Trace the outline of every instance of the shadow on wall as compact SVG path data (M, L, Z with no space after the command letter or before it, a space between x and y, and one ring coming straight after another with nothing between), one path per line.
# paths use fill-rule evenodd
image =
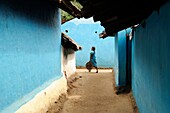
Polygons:
M53 20L55 16L55 10L57 7L53 2L46 0L25 0L27 1L23 0L1 0L0 3L0 5L4 5L6 6L17 14L21 15L21 16L23 15L25 17L30 18L35 21L40 22L42 23L40 24L46 24L52 26L54 26L56 21Z

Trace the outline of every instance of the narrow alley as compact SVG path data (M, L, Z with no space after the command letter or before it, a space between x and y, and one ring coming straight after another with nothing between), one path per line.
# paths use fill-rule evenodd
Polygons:
M113 0L0 0L0 92L0 113L170 113L170 23L170 1L168 0ZM91 73L87 71L88 64L94 68ZM94 69L99 69L99 73Z
M70 78L70 82L71 82L69 91L68 92L68 99L65 101L64 106L61 113L134 113L130 98L129 98L128 94L124 94L116 95L114 88L115 83L113 74L112 69L101 69L100 68L99 73L94 73L96 72L92 70L92 72L90 73L85 69L77 69L77 71L75 75Z

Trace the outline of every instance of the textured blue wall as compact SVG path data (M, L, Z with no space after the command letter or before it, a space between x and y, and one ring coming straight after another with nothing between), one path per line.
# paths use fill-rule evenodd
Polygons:
M159 13L157 12L153 12L151 16L146 20L146 26L147 27L143 28L140 26L136 29L134 38L132 46L133 46L132 53L132 84L133 82L132 87L133 91L140 113L169 113L170 111L169 106L170 108L170 81L169 83L170 77L170 59L169 61L170 55L170 36L169 38L170 30L170 13L166 13L170 11L170 2L169 2L162 7L161 6Z
M74 23L76 23L75 21L76 20L72 20L66 23L61 26L62 30L62 32L65 32L65 30L68 30L68 33L65 33L80 45L84 48L80 51L76 52L76 65L79 66L85 66L86 62L90 60L90 55L91 47L94 46L96 47L96 54L97 62L99 67L113 67L114 63L114 47L113 38L115 37L108 37L105 39L100 39L99 37L99 33L101 33L104 29L98 22L96 23L93 22L87 23L90 20L86 19L88 20L82 20L80 19L77 23L77 24ZM79 25L78 22L81 22ZM85 23L82 22L87 22ZM95 33L96 32L98 33Z
M119 75L118 77L119 73L119 68L118 67L119 63L118 59L119 61L118 56L118 33L117 33L114 39L114 43L115 47L114 45L114 50L115 54L114 52L115 56L114 61L114 66L113 67L115 76L116 86L118 86L119 80Z
M56 9L48 2L43 1L38 3L30 2L29 1L30 5L27 5L28 1L26 2L19 2L13 1L13 2L6 0L5 2L1 1L0 4L0 92L1 90L0 97L0 112L12 113L19 107L27 101L31 99L35 94L44 88L50 83L57 78L61 78L61 40L60 17L60 13L58 9ZM26 100L21 99L29 93L30 93ZM9 110L3 111L3 109L8 109ZM14 103L14 106L11 105ZM43 84L46 83L46 85ZM31 93L33 91L34 93Z
M116 86L122 86L126 85L126 33L129 33L131 30L131 28L127 28L129 29L123 30L118 32L114 40L115 44L113 45L115 45L114 50L115 48L114 55L115 53L114 66L115 76L116 82Z
M126 85L126 34L125 30L121 30L123 31L118 32L118 59L119 65L118 66L119 70L118 79L118 83L116 83L120 86L122 86Z

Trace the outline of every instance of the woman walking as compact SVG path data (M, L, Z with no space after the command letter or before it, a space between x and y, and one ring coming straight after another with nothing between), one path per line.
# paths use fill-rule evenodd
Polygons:
M96 72L97 73L98 73L98 69L96 60L95 49L94 45L91 49L90 56L90 61L92 64L94 68L95 66Z

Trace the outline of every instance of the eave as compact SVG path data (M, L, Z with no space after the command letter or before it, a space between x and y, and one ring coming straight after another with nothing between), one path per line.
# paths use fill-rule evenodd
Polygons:
M61 24L62 24L74 18L81 18L82 17L81 10L75 6L75 5L70 2L70 0L56 0L54 1L57 6L58 7L64 11L68 13L74 17L68 20L64 20L64 18L61 22Z
M139 0L141 1L132 0L126 1L128 0L113 0L115 1L107 0L78 0L82 5L83 7L81 11L82 15L84 18L88 18L93 17L93 19L96 23L96 21L100 21L102 26L106 29L105 30L104 38L108 36L114 36L112 35L119 31L133 26L137 24L141 24L141 22L145 20L153 11L158 11L159 13L159 9L165 2L166 4L167 0L156 0L158 1L152 0ZM100 35L101 38L102 34L102 32Z
M61 42L62 46L66 49L71 49L75 51L82 50L82 47L79 45L67 35L66 34L62 32L61 37L62 35L61 40Z

